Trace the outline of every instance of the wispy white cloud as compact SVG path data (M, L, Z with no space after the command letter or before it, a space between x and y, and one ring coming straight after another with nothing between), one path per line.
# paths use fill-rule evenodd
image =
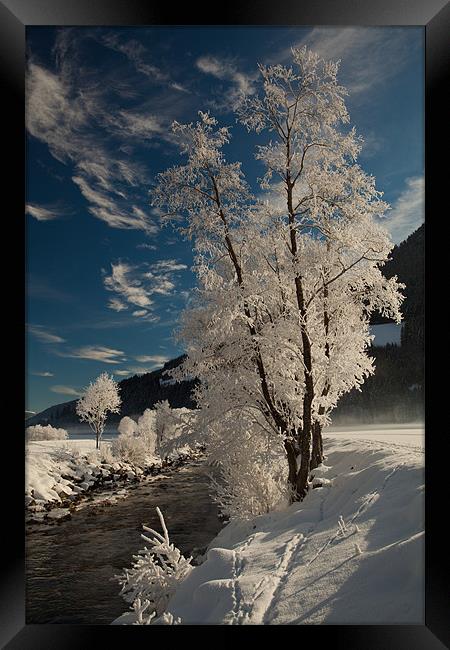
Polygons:
M116 298L112 298L108 303L108 307L113 310L118 312L126 310L128 308L126 304L120 300Z
M54 373L46 371L42 372L32 372L31 374L35 376L44 377L53 377L54 375Z
M157 246L153 244L143 243L141 243L136 246L137 249L144 249L153 250L157 250Z
M135 206L129 209L125 201L121 201L114 197L91 186L86 179L80 176L74 176L72 179L78 186L83 196L86 198L90 205L88 209L90 213L105 222L111 227L125 229L139 229L144 231L148 234L155 234L160 229L147 214L141 209Z
M417 41L412 40L407 29L378 27L351 26L347 27L315 27L310 31L298 42L292 42L290 46L270 57L270 62L290 61L291 55L290 47L306 45L326 60L342 60L340 80L347 88L353 97L357 95L359 101L364 101L364 94L397 74L411 57L411 49L417 46Z
M128 376L137 373L134 373L130 370L124 369L120 369L118 370L114 370L113 373L114 375L121 376Z
M118 112L115 123L118 129L120 129L122 133L134 137L151 139L157 134L163 134L167 129L167 125L163 123L161 119L154 115L144 113L144 114L131 111L125 111L123 110Z
M382 221L383 225L389 230L394 243L398 243L404 240L422 224L424 220L425 196L425 187L424 178L421 176L406 179L406 187L400 194L390 210Z
M124 262L112 263L109 276L104 270L104 285L107 290L114 292L117 296L111 300L108 305L112 309L119 311L125 309L130 305L137 308L132 313L133 317L143 318L154 322L157 317L151 312L154 305L154 294L166 296L171 295L175 290L174 273L187 269L187 266L173 259L159 260L152 264L145 263L138 265L132 265Z
M60 352L60 356L92 360L110 364L116 364L125 361L124 352L119 350L114 349L103 346L88 345L76 349Z
M190 93L190 90L181 84L176 82L172 82L171 84L170 82L170 87L177 91L186 93Z
M103 36L101 40L105 46L116 51L121 53L129 59L134 65L138 71L155 82L166 82L170 79L169 75L154 64L148 61L147 51L144 45L140 42L134 39L126 40L121 39L119 35L112 32ZM147 61L145 60L147 56Z
M156 84L163 85L178 92L189 93L189 89L184 85L173 80L171 74L150 60L150 56L148 50L141 42L134 39L125 40L116 33L111 32L102 36L101 41L105 46L122 54L133 64L136 70L152 82Z
M221 98L218 94L213 103L217 109L224 108L228 108L235 106L242 98L255 92L254 83L258 73L247 74L239 70L235 61L230 59L207 55L198 58L195 64L198 70L205 74L210 75L220 80L230 83L230 87L226 90L221 92Z
M120 376L127 377L125 376L140 375L145 374L153 371L160 367L164 363L163 362L159 363L155 363L150 366L131 366L127 368L123 368L113 371L115 375Z
M47 330L39 325L28 325L28 329L29 333L40 341L46 343L61 343L65 342L65 339Z
M61 385L55 385L50 388L51 391L55 393L72 396L80 396L81 392L69 386Z
M111 275L104 278L104 284L107 290L116 292L125 302L141 307L149 307L153 304L149 296L149 291L142 285L142 281L136 273L137 267L124 263L111 264Z
M27 204L25 208L25 212L33 217L39 221L48 221L57 219L60 215L60 211L50 208L33 204Z
M135 360L141 363L150 363L150 362L159 364L163 364L169 361L169 357L162 355L139 355L134 357Z
M165 260L160 260L156 262L151 266L153 273L164 273L168 272L169 273L184 270L188 268L185 264L178 261L174 259L167 259Z
M131 160L126 151L130 138L149 138L163 130L156 118L147 112L129 111L111 106L108 99L109 84L92 83L92 75L80 75L77 61L77 39L66 30L62 30L55 46L57 65L56 70L50 70L31 59L27 71L27 104L26 117L28 131L35 137L46 144L54 158L64 164L71 163L74 168L73 180L78 186L89 206L89 212L113 228L142 230L149 234L157 233L158 227L141 207L147 200L146 187L148 183L148 174L144 167ZM29 208L30 214L41 221L56 217L55 211L32 204Z

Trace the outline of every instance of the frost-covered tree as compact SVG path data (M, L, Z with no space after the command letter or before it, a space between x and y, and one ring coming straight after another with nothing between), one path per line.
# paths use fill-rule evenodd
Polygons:
M386 281L380 270L393 246L379 219L387 209L372 179L356 163L361 144L354 131L346 129L345 89L337 84L338 64L323 61L305 48L293 50L293 66L260 66L261 91L245 100L238 109L239 120L250 130L270 133L271 139L257 148L256 156L267 169L260 183L269 200L255 200L246 183L239 163L227 163L221 150L230 138L229 128L218 128L216 119L202 112L197 124L172 125L187 161L162 173L153 195L153 203L166 211L166 220L180 214L186 217L179 230L194 241L198 290L184 319L182 333L189 352L183 371L202 380L195 394L203 414L198 421L211 430L221 426L232 412L234 418L250 418L254 430L265 436L268 431L282 439L288 467L288 479L294 499L303 499L308 489L311 470L323 460L322 428L341 395L362 383L373 370L373 360L368 356L370 314L375 310L400 321L401 296L396 278ZM224 426L224 435L239 439L239 432Z
M119 393L119 387L112 377L106 373L102 373L95 381L90 383L83 396L77 401L76 412L80 420L87 422L89 426L96 436L96 447L98 450L108 414L120 412L121 400Z
M359 334L367 342L367 316L376 309L399 320L400 297L396 280L384 280L379 267L387 261L392 245L388 234L376 221L388 209L375 187L375 179L365 173L355 161L362 145L354 130L346 131L341 127L349 121L344 99L347 91L337 83L338 63L324 61L305 47L292 50L293 66L259 66L262 87L260 93L244 101L238 111L241 122L250 130L269 132L272 137L268 143L258 147L256 156L267 169L260 186L275 196L286 245L291 259L290 282L293 288L303 369L303 411L299 441L301 461L298 483L300 494L304 493L310 464L312 439L314 464L321 461L321 419L343 391L337 387L346 379L350 388L359 383L371 368L367 363L359 370L356 362L333 373L331 341L350 344L344 350L352 361L352 354L361 349L360 340L351 345L351 337ZM304 246L315 243L315 258L304 264ZM323 364L315 362L315 349L322 338ZM346 310L338 316L339 305L334 309L330 306L336 296ZM316 329L321 320L322 332Z

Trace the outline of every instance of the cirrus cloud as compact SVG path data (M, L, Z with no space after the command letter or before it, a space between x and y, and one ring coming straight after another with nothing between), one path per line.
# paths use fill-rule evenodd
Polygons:
M51 391L55 393L66 395L75 396L80 396L81 392L69 386L61 385L55 385L50 388Z
M28 325L28 332L40 341L44 343L62 343L66 340L58 335L57 335L50 332L39 325Z
M134 357L135 360L141 363L147 363L151 362L159 364L163 364L169 361L169 357L161 355L139 355Z
M389 230L394 243L399 243L405 239L421 225L424 220L425 204L425 187L424 176L405 179L406 188L402 191L381 223Z
M111 272L108 276L107 271L103 271L104 278L103 282L107 291L115 292L116 296L109 301L108 307L116 311L126 310L128 306L139 307L132 312L133 317L149 319L154 321L157 317L152 312L155 295L169 296L175 291L175 273L189 268L184 264L172 259L158 261L152 264L146 263L134 265L124 262L111 263Z
M216 56L205 55L198 58L195 63L198 70L205 74L210 75L218 79L229 83L230 87L224 91L220 91L220 99L216 98L212 103L217 110L233 107L240 102L243 97L253 94L255 92L254 83L258 73L247 74L238 70L237 66L235 61L227 58L220 58Z
M119 350L103 346L87 345L78 348L58 353L60 356L83 359L98 361L103 363L112 364L117 364L126 360L124 356L124 352Z
M25 208L25 212L39 221L48 221L57 219L60 216L60 212L54 209L46 207L33 204L27 204Z

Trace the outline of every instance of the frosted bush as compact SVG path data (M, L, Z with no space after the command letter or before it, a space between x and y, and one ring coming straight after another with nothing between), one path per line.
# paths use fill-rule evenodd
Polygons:
M247 519L285 507L289 504L289 492L285 477L284 464L281 457L278 463L273 465L266 458L256 455L236 455L234 459L229 459L220 465L220 475L218 479L211 477L213 489L213 497L217 503L222 514L230 519L237 518Z
M156 443L157 437L155 423L155 412L150 409L146 409L143 414L139 417L134 435L144 442L148 454L155 455L156 449Z
M137 466L142 466L146 465L147 451L144 440L138 437L131 435L127 435L121 434L116 439L111 442L111 451L113 456L119 459Z
M178 625L182 623L181 617L174 618L174 617L170 612L166 612L159 618L159 623L163 625Z
M40 424L26 427L26 437L28 441L56 440L64 440L68 438L68 434L67 431L61 428L56 428L49 425L44 426Z
M109 445L105 445L100 448L99 453L100 460L101 462L110 463L114 462L114 457L112 453L111 449Z
M119 434L128 435L134 435L136 431L137 427L137 422L128 416L124 416L120 421L118 426L118 430Z
M176 590L180 582L184 580L191 571L193 567L191 563L192 558L185 558L174 544L170 542L168 531L162 514L159 508L156 508L162 527L163 535L146 526L142 526L146 532L151 533L152 537L142 536L144 540L150 544L150 548L146 547L133 557L134 561L130 569L126 569L117 578L122 587L120 593L127 602L131 604L138 618L138 624L149 624L155 614L160 617L165 611L169 600ZM144 612L148 613L147 618L143 617Z
M107 444L98 449L94 449L86 453L85 456L86 460L90 463L97 465L103 462L107 463L111 463L115 460L110 448L111 447Z
M145 465L148 457L154 457L156 445L155 412L147 408L139 418L137 422L127 416L121 419L118 429L120 434L111 444L111 452L116 457L131 463L138 465Z
M289 503L290 493L285 473L284 451L281 438L252 425L244 414L239 418L230 417L217 424L211 431L208 453L210 463L217 466L219 472L211 478L214 499L217 503L222 514L231 519L238 518L247 519L286 507ZM234 430L234 438L230 434L229 429Z
M84 454L84 456L87 462L91 464L97 465L100 461L100 457L99 450L93 450Z
M167 399L156 403L154 407L155 419L155 429L157 437L157 446L159 447L164 440L171 436L175 428L172 419L172 410Z

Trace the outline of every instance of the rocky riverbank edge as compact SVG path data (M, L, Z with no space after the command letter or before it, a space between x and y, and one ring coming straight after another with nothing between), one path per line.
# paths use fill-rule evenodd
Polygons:
M193 461L198 461L204 459L204 452L200 450L179 453L163 460L156 460L142 467L123 461L110 462L102 461L99 466L84 459L81 472L79 464L74 460L69 467L69 471L60 478L59 482L54 485L53 490L58 494L58 499L45 501L35 498L34 491L25 495L25 521L26 525L45 523L59 523L67 520L82 506L90 503L101 506L113 505L116 500L127 496L127 488L134 487L143 481L166 474L168 470L174 470Z

